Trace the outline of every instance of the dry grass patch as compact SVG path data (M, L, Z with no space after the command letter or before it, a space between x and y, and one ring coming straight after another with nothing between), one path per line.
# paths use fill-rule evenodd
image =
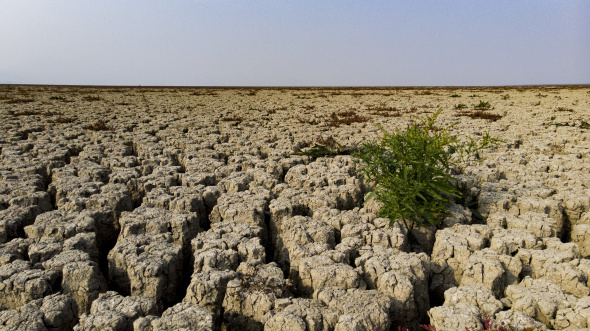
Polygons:
M24 104L29 103L37 101L36 100L32 98L11 98L4 102L7 104Z
M232 122L232 121L237 123L241 123L244 119L243 117L231 116L227 116L222 118L219 120L226 122Z
M359 151L358 146L344 146L337 142L332 135L324 138L321 134L317 136L314 142L308 141L302 144L304 148L311 146L313 146L303 152L299 147L296 151L295 155L304 155L312 157L314 159L321 157L332 157L338 155L350 155L354 153Z
M398 112L401 110L395 107L389 107L384 104L379 104L381 105L373 105L367 106L367 110L371 111L380 112Z
M47 117L57 115L61 115L58 113L52 113L48 111L44 112L35 111L29 110L24 110L26 111L17 112L13 113L13 116L33 116L40 115L45 116Z
M574 112L574 110L570 108L560 107L559 106L556 110L559 112Z
M18 112L13 113L13 116L29 116L40 115L40 112L35 111L25 110L26 111Z
M485 112L481 110L478 110L474 111L463 111L456 113L456 116L460 116L469 117L473 119L483 119L492 121L496 121L502 118L503 116L498 114L494 114Z
M54 119L53 119L46 121L49 123L60 124L71 123L75 121L75 119L67 117L62 117L61 115Z
M300 116L293 116L292 119L294 119L298 121L299 123L306 124L315 125L319 124L319 120L315 118L313 119L307 119L303 118Z
M403 112L399 109L395 107L388 107L382 104L383 105L375 105L369 106L368 105L367 110L371 111L370 114L373 115L385 117L399 117L401 116Z
M361 116L355 113L357 112L350 110L352 111L346 111L337 113L333 112L329 117L328 125L333 127L337 127L343 124L349 125L353 123L359 123L366 122L370 119L365 116Z

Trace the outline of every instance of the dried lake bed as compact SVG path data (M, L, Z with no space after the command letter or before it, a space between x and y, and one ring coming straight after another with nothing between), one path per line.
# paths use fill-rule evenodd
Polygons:
M485 315L518 327L540 329L590 329L590 86L367 88L169 88L0 85L0 328L10 330L88 330L102 328L116 330L368 330L418 329L418 323L432 323L439 331L483 326ZM350 155L312 157L298 154L316 144L334 143L352 148L381 135L377 123L390 132L442 107L438 126L454 125L451 132L458 138L482 136L486 131L503 142L478 154L479 160L465 163L454 175L464 196L439 227L416 229L413 243L400 225L389 226L389 220L377 216L377 203L362 204L369 191Z

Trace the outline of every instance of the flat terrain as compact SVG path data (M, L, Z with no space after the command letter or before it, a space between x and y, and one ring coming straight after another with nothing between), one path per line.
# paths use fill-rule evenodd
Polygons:
M0 326L10 330L74 329L86 331L100 325L119 330L193 329L258 330L396 330L399 325L416 330L419 323L432 323L439 331L482 326L486 316L518 326L539 329L590 328L590 86L367 88L169 88L0 85ZM369 187L358 174L351 155L316 157L300 155L314 145L332 145L334 150L354 148L381 135L377 124L389 131L402 129L417 118L441 109L438 126L454 125L452 132L457 138L478 137L487 132L503 142L478 154L478 160L463 164L454 174L464 195L440 226L414 230L415 243L401 227L377 216L379 206L375 201L362 206Z

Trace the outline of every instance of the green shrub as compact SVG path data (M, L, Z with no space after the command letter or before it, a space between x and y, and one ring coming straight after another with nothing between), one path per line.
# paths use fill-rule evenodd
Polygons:
M491 106L489 102L480 100L479 104L478 104L473 108L478 109L489 109Z
M452 185L453 178L448 174L452 167L464 161L478 151L498 141L492 138L486 133L479 142L469 138L465 143L451 136L450 131L453 125L443 128L435 127L435 122L442 109L433 114L424 118L419 118L404 131L398 130L390 134L380 127L384 137L366 143L354 154L359 164L359 169L371 187L372 191L367 200L374 198L383 203L378 216L390 218L390 227L397 220L401 221L410 236L414 225L423 226L428 223L436 225L440 224L442 217L446 216L449 203L456 197L460 198L460 191Z

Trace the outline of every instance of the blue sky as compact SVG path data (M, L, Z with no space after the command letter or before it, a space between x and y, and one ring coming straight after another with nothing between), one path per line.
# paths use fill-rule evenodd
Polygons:
M234 0L154 1L4 0L0 13L0 83L111 85L278 86L364 86L590 84L590 0L528 1L478 1L474 0L456 1L425 0L408 1Z

